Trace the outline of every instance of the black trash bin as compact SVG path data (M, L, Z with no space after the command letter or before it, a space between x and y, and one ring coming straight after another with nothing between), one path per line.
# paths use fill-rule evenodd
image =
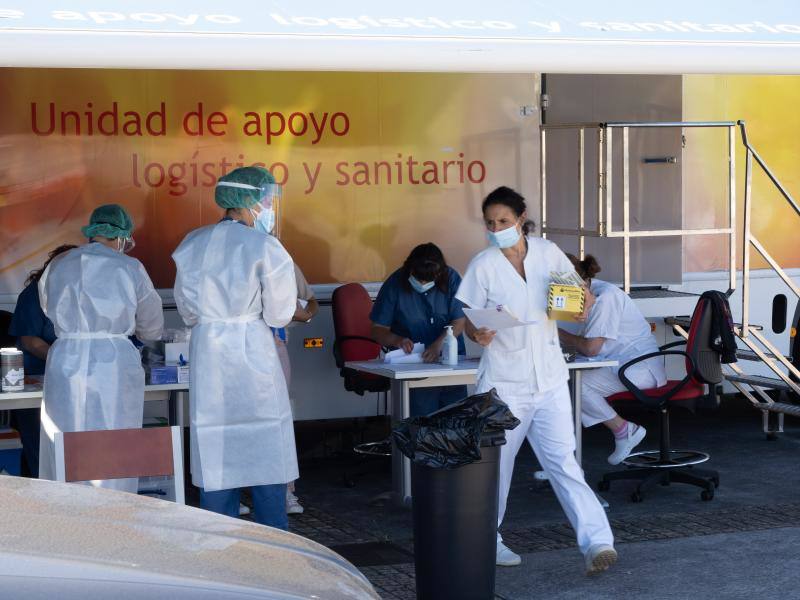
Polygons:
M416 417L400 423L394 433L395 440L402 452L412 459L411 475L417 599L422 600L489 600L494 598L500 445L505 444L505 429L512 429L520 423L492 389L489 393L473 396L424 417Z

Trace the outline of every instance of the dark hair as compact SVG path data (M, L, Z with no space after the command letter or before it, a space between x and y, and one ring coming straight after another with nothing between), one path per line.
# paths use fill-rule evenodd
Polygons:
M587 255L583 260L580 260L572 254L565 254L572 263L579 276L584 279L592 279L601 271L601 267L595 257L591 255Z
M429 242L417 246L412 250L401 268L403 278L402 282L406 290L411 291L411 287L408 278L413 275L416 279L426 282L434 281L437 288L443 292L447 293L449 288L449 270L442 252L439 247Z
M54 258L61 254L77 247L77 246L70 244L65 244L60 246L59 246L50 252L47 259L41 268L30 272L28 277L25 282L26 287L32 283L38 282L47 267Z
M485 212L489 206L496 205L502 205L510 208L519 219L527 210L527 206L524 197L514 190L505 186L500 186L487 195L482 204L482 212ZM531 220L526 220L522 226L522 233L526 236L534 231L535 223Z

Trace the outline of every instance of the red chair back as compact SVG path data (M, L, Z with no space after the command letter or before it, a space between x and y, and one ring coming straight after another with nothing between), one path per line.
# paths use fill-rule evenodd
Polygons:
M713 314L711 301L706 298L700 298L694 310L690 324L686 346L686 351L694 362L695 368L693 380L699 384L715 384L722 381L722 372L719 352L711 346L710 337ZM687 372L691 372L691 365L687 359L686 364Z
M372 307L372 301L366 289L358 283L350 283L337 288L332 294L332 312L335 335L338 342L339 352L337 359L337 366L343 368L345 361L363 361L375 359L379 356L381 348L377 342L371 341L371 322L369 317ZM338 364L341 359L342 364Z

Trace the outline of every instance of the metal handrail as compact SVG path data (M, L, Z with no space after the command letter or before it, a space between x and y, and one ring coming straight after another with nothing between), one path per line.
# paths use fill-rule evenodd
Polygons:
M630 238L694 235L715 235L724 234L729 236L730 262L729 288L728 293L732 293L736 285L736 260L735 241L736 233L735 210L735 162L734 145L736 121L698 121L678 122L667 121L643 123L623 122L583 122L556 124L541 124L540 129L540 209L541 231L544 238L548 233L578 236L579 256L583 259L585 248L585 237L598 237L621 238L623 242L623 282L625 291L630 291L631 284L630 261ZM728 128L729 196L729 222L727 228L675 229L636 231L630 229L630 195L629 130L642 128ZM546 168L547 154L546 133L552 130L572 130L578 133L579 222L577 228L549 227L547 223L547 177ZM585 138L584 134L587 129L598 130L597 145L598 172L597 191L597 222L595 228L586 227L585 221L584 158ZM623 193L623 228L617 232L613 230L612 182L613 174L613 129L622 129L621 136L623 159L622 187Z
M753 157L765 173L781 193L800 217L800 207L781 183L768 167L754 148L749 143L744 119L740 120L736 122L740 129L744 147L751 153Z

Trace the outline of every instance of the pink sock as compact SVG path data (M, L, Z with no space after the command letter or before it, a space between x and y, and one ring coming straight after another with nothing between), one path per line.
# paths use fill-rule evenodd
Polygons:
M628 422L624 421L622 425L617 429L613 431L615 439L622 439L627 436L628 428Z

